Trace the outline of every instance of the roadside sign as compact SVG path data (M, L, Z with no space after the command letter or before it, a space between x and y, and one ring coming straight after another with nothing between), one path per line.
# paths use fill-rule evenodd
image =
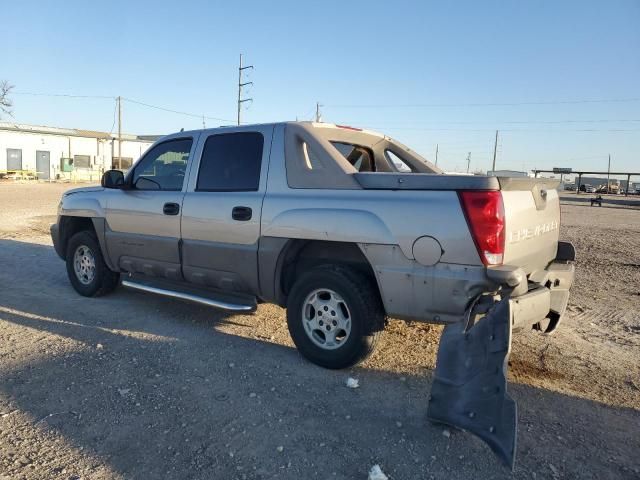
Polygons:
M553 173L564 174L568 173L572 173L572 168L564 168L554 167L553 169Z

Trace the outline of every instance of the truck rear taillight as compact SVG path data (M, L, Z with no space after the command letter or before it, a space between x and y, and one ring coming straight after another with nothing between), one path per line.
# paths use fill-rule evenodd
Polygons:
M499 191L463 191L459 193L461 202L469 227L482 262L486 265L501 265L503 261L505 241L505 217L502 196Z

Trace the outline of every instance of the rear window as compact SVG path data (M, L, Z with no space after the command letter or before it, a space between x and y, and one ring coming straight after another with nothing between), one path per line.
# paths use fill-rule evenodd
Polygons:
M372 172L376 170L373 152L368 148L349 143L339 142L330 142L349 162L358 172Z
M259 187L260 173L264 139L262 134L255 132L242 132L216 135L212 135L206 140L199 169L196 191L256 191Z

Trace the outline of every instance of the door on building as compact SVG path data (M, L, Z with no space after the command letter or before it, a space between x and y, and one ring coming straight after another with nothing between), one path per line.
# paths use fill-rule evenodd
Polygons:
M50 177L50 151L36 151L36 167L37 175L38 179L43 180L48 180Z
M9 171L22 170L22 150L18 149L7 149L7 170Z

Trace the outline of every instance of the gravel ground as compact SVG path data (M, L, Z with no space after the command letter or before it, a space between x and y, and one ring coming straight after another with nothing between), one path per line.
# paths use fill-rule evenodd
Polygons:
M514 473L502 466L483 443L468 434L432 425L426 419L427 400L441 327L391 320L374 355L366 363L346 371L326 371L303 360L291 345L282 308L262 304L254 316L231 316L205 308L121 289L105 298L87 299L76 294L68 283L63 262L54 254L48 234L61 192L71 185L0 184L0 457L0 479L122 479L126 478L235 479L366 479L368 470L377 463L391 479L535 478L640 478L640 312L640 201L636 207L607 203L601 208L587 206L585 197L563 196L561 237L574 242L578 251L577 276L567 317L558 332L550 337L529 333L515 338L510 365L510 392L519 404L519 441ZM359 379L359 389L345 388L349 376Z

